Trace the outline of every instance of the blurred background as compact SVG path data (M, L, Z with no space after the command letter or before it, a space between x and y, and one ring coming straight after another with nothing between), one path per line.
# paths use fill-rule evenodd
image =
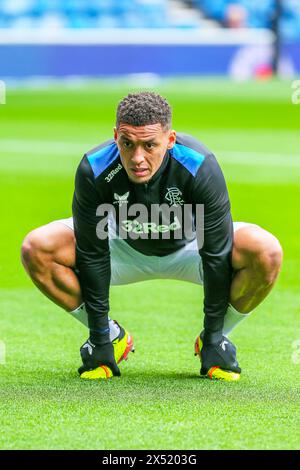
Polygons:
M0 0L0 77L21 78L34 76L51 77L65 77L69 76L94 77L148 73L166 76L183 75L230 75L237 79L248 79L254 76L265 77L277 72L282 76L291 76L300 72L300 1L294 0L82 0Z
M30 284L19 263L19 250L22 239L30 229L54 219L70 216L74 173L83 153L112 136L116 107L120 99L130 91L148 89L161 92L173 106L174 125L177 130L195 135L214 152L222 165L232 197L234 219L254 221L271 230L288 230L288 224L282 225L282 217L288 217L288 208L280 218L274 216L274 210L283 204L277 185L285 186L288 200L292 199L290 188L299 189L299 106L293 103L300 102L300 83L296 79L300 72L300 0L5 0L0 0L0 80L6 87L6 104L0 106L0 192L5 200L10 193L10 205L4 205L2 215L7 222L2 228L3 244L8 238L11 244L0 252L0 272L7 269L10 275L3 277L3 285ZM10 227L18 223L18 228L12 233Z
M291 362L292 342L299 339L300 293L299 211L300 191L300 52L300 0L0 0L0 95L6 85L6 103L0 98L0 339L7 347L7 366L1 366L1 392L9 398L0 419L4 432L0 433L0 448L101 448L196 449L237 448L294 449L299 447L299 366ZM161 93L172 105L174 129L193 135L215 153L225 176L231 200L233 219L255 223L272 232L280 241L284 250L284 263L277 286L267 299L233 335L244 373L240 388L223 389L194 381L200 369L193 356L193 342L202 325L202 288L188 283L162 280L111 288L111 315L133 333L137 352L134 359L124 368L125 396L122 382L98 390L77 383L78 348L86 339L86 330L40 293L25 273L20 261L20 248L25 235L36 227L70 215L76 169L84 153L113 136L116 105L129 92L147 89ZM165 337L171 327L174 348ZM282 374L274 379L274 364ZM120 415L126 418L120 427Z

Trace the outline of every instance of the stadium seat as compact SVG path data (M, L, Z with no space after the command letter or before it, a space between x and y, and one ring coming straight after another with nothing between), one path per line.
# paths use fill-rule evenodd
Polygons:
M169 0L163 0L38 0L0 0L0 28L7 28L77 28L160 28L164 27L187 28L199 28L199 21L195 18L174 18L169 13ZM206 17L217 21L222 25L238 27L236 23L228 23L228 6L234 4L241 5L246 10L245 22L238 24L247 26L251 28L269 28L272 23L274 0L189 0L189 4L202 11ZM281 20L281 30L284 38L291 40L300 39L300 0L282 0L283 12Z
M229 4L237 4L243 6L246 11L246 26L253 28L270 28L272 23L274 4L274 0L213 0L193 0L193 5L198 8L208 17L220 22L222 24L226 24L226 13ZM291 40L300 40L300 0L282 0L282 7L281 30L284 39L285 38Z

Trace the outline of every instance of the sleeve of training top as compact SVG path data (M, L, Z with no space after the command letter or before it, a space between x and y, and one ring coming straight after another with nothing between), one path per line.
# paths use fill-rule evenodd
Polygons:
M77 170L75 180L75 188L72 207L73 211L74 227L76 242L76 267L79 272L79 276L80 284L87 313L91 340L99 345L109 341L109 326L108 322L109 300L109 290L111 271L109 246L107 228L107 223L103 223L104 227L99 238L99 222L105 218L96 215L97 208L100 204L105 202L102 194L95 188L95 179L90 165L85 155Z
M231 256L233 243L233 226L230 208L230 203L226 184L221 170L214 156L211 153L204 161L198 171L195 179L194 192L194 203L204 203L204 239L203 246L199 248L199 252L202 259L203 266L204 288L204 311L205 315L204 322L204 332L207 342L213 342L217 341L221 338L224 320L224 316L228 307L232 274Z

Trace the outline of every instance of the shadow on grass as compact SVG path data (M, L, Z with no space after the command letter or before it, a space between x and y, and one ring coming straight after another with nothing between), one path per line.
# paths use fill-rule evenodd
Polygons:
M20 387L41 387L50 388L55 387L70 388L85 387L91 384L92 386L107 385L112 388L126 387L126 388L139 386L141 385L145 388L151 388L161 386L173 388L174 384L184 386L192 383L197 384L212 383L209 379L203 378L198 374L194 372L182 372L174 370L154 369L136 369L123 371L121 377L114 377L108 380L104 379L88 380L81 379L75 369L48 369L44 367L36 368L34 370L22 369L21 368L11 371L7 366L1 367L2 385L4 388L13 386Z
M64 406L98 406L109 403L118 406L133 405L147 406L153 403L187 403L205 403L215 402L226 406L230 403L251 403L255 406L265 401L275 400L282 404L288 401L294 403L299 394L295 387L279 385L270 389L270 384L262 380L255 380L254 376L244 375L239 382L231 382L213 381L201 378L197 373L184 371L147 369L137 368L124 371L121 377L117 377L107 380L81 380L75 369L67 368L52 369L43 367L32 371L17 369L12 376L5 365L2 369L1 398L15 404L20 403L59 403Z

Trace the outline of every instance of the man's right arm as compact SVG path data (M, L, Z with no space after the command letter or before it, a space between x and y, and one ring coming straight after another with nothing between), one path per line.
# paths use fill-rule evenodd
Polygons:
M76 267L79 272L79 277L83 298L88 316L88 320L91 341L99 345L109 342L109 325L108 321L109 301L109 289L111 272L108 233L105 239L101 239L97 237L96 229L101 217L96 216L96 211L99 204L103 203L103 196L96 188L94 175L92 169L86 156L82 160L77 170L75 181L75 188L72 207L73 211L74 227L76 242Z

